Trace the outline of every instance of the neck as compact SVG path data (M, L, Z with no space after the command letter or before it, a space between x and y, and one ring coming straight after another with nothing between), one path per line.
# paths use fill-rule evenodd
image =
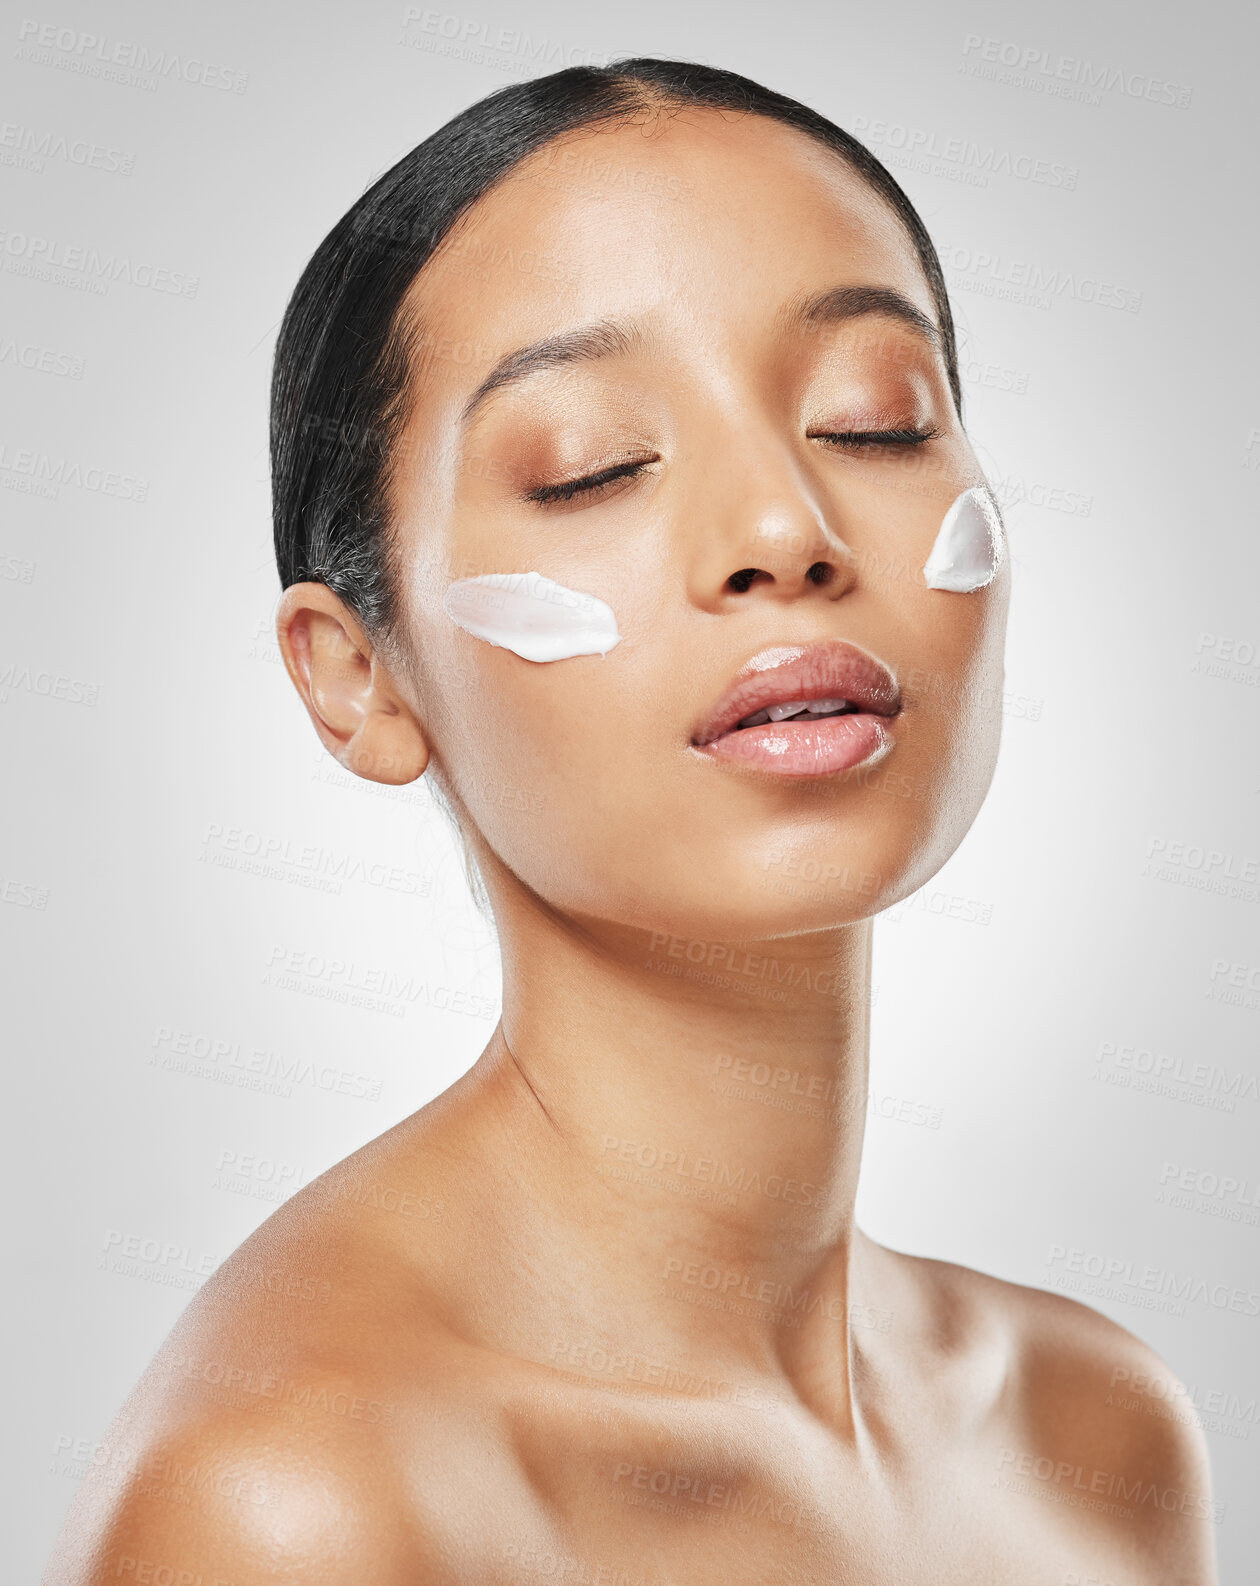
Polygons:
M853 1214L864 1126L869 1032L871 922L776 941L706 942L562 919L532 902L497 911L503 954L503 1015L478 1069L497 1088L510 1145L512 1184L528 1190L528 1204L558 1208L565 1230L542 1241L543 1252L580 1247L588 1274L615 1252L613 1289L600 1277L611 1309L653 1311L692 1343L729 1348L746 1359L783 1359L825 1339L832 1354L847 1341L858 1251Z

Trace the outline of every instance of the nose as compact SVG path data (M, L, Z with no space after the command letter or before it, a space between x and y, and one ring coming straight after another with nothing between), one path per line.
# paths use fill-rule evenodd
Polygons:
M840 558L831 553L833 549L829 543L805 544L801 535L786 536L772 551L758 552L765 563L773 563L776 571L767 566L751 566L740 568L729 574L723 590L741 596L758 583L776 586L781 593L797 593L808 586L825 587L835 584L841 577Z
M709 498L704 513L706 528L692 543L691 599L705 610L716 612L734 609L751 598L787 601L805 597L839 599L857 582L858 559L826 515L800 460L774 446L755 459L744 453L739 468L728 475L722 502Z

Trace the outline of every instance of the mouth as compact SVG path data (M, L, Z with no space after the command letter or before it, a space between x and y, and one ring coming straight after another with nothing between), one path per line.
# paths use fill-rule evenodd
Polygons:
M808 718L812 720L859 711L861 707L853 702L841 699L818 700L775 704L758 711L738 722L733 730L739 731L761 725L768 721L778 722Z
M789 776L820 776L849 769L892 747L890 724L901 708L900 691L890 670L867 652L845 641L833 640L807 645L779 646L758 652L740 669L731 685L693 729L690 744L707 756Z

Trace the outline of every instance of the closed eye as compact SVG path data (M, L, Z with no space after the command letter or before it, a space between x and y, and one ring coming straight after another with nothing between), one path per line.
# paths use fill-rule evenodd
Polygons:
M820 440L838 449L860 450L869 447L910 447L920 445L939 436L941 431L937 428L872 431L832 432L817 432L807 437Z
M619 479L635 477L654 460L646 460L615 465L586 476L553 485L541 486L527 492L524 499L544 504L560 501L569 501L578 496L598 492Z
M526 493L524 499L541 504L570 501L579 496L598 493L616 481L637 476L656 459L647 459L613 466L579 478L536 488ZM938 428L872 431L820 432L808 435L838 449L858 451L868 448L917 446L940 436Z

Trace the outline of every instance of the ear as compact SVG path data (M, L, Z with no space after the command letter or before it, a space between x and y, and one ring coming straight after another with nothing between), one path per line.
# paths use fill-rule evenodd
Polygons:
M389 784L407 784L417 779L426 770L430 750L419 723L397 688L362 625L344 601L325 585L302 581L285 589L277 611L277 637L285 666L325 747L345 768L366 779Z

